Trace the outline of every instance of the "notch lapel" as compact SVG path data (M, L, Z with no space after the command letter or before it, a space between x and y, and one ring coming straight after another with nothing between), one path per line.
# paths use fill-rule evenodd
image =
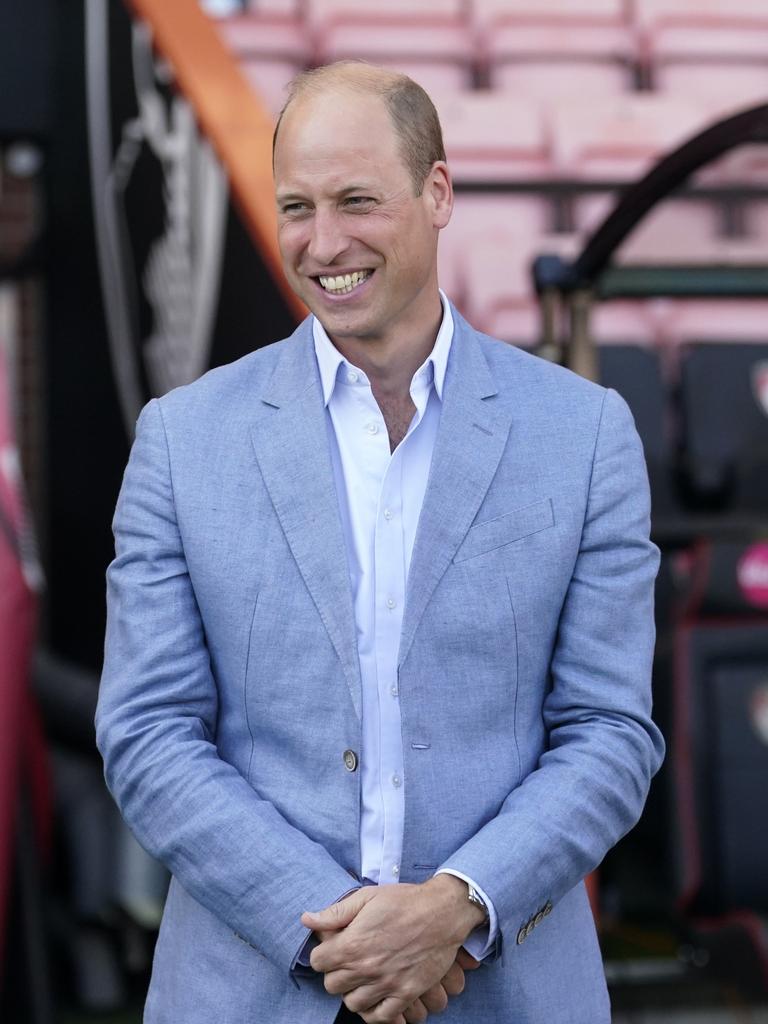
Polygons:
M399 654L399 665L405 661L427 604L474 519L494 476L509 435L512 412L501 400L475 333L452 307L455 327L443 396L443 406L409 572L406 602Z
M339 658L357 716L361 718L361 686L352 597L347 558L329 449L325 408L313 344L311 318L307 318L285 345L262 402L259 419L251 426L251 438L261 473L290 548Z

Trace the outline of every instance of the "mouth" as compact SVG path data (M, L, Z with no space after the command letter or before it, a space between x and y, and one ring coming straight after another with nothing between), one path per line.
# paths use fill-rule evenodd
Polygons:
M326 294L332 296L341 296L350 294L363 285L372 275L374 271L370 269L365 269L338 275L318 275L314 279Z

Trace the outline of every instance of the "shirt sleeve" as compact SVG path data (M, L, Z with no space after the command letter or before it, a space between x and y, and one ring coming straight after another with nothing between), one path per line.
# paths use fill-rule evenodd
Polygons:
M454 869L440 869L436 874L449 874L455 876L474 888L483 900L488 911L489 921L475 929L467 938L463 945L464 949L478 961L483 960L495 951L498 934L498 919L493 903L481 887L466 875Z

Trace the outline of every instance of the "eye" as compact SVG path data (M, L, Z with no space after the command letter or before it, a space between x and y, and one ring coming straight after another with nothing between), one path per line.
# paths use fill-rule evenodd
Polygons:
M285 215L296 215L305 212L308 208L306 203L301 201L288 202L281 207L281 212Z
M375 202L372 197L359 195L345 197L344 204L347 208L356 209L366 208Z

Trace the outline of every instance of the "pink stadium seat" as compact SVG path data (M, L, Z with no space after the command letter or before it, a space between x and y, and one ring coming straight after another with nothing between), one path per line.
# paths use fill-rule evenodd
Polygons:
M699 299L695 300L678 301L672 304L670 315L665 324L666 344L675 345L695 341L752 341L765 343L768 332L766 328L766 305L764 299L714 300Z
M468 193L457 195L450 224L441 232L439 248L439 279L443 288L452 299L460 304L466 301L467 281L463 271L467 252L478 244L478 238L497 236L500 230L509 236L536 239L544 235L550 228L551 210L549 201L541 195L501 195Z
M615 300L597 303L592 307L589 324L591 337L596 343L601 345L630 343L634 345L655 346L663 334L663 325L670 312L670 303L666 300L651 299L647 300Z
M249 13L257 15L268 15L272 16L277 15L290 18L297 18L301 17L302 0L250 0L248 7Z
M472 92L434 94L433 98L442 122L448 159L457 180L516 180L533 177L548 177L551 169L549 150L541 109L538 104L498 92L480 90Z
M430 91L460 90L471 86L473 78L473 52L467 45L464 27L448 24L439 24L432 26L391 23L387 21L375 26L350 19L347 23L330 28L317 37L316 59L318 63L327 63L335 60L360 58L404 71Z
M534 236L528 233L520 234L511 226L499 225L495 231L467 236L461 269L465 307L470 318L482 330L501 339L530 347L539 340L541 325L539 306L532 283L531 264L534 257L545 251L574 256L578 249L578 240L571 236Z
M760 0L636 0L636 15L655 88L684 95L719 95L723 90L746 101L752 98L756 101L768 91L768 4Z
M473 77L474 53L462 0L359 0L306 0L306 16L314 41L316 63L324 63L339 59L360 58L400 69L411 75L428 89L459 89L471 86Z
M768 181L768 146L755 144L748 144L733 149L697 172L693 179L694 183L705 187L715 185L734 187L753 185L764 187Z
M673 149L716 119L708 105L689 100L645 94L637 94L605 99L592 99L587 105L580 99L563 101L552 108L550 122L557 169L560 175L585 179L630 181L645 173L662 154Z
M659 263L664 264L686 264L717 261L722 250L723 241L718 236L718 211L714 205L706 201L669 200L654 207L638 225L616 252L615 262L619 265Z
M495 88L518 90L539 96L564 95L577 89L584 95L628 90L634 83L635 36L625 20L623 0L578 0L565 4L557 0L475 0L474 13L484 60L488 65L491 85ZM576 80L567 81L571 74Z
M369 21L374 24L383 20L394 19L414 23L433 24L460 23L464 22L465 8L463 0L304 0L306 15L310 22L322 30L333 24L342 24L352 20Z
M576 94L586 97L609 95L630 91L635 76L627 62L614 58L599 59L592 57L584 59L562 53L553 55L551 50L534 56L531 51L525 53L521 50L518 56L511 57L509 51L497 60L492 60L490 67L490 81L493 88L527 96L542 98L559 97Z
M286 62L294 66L306 66L310 53L309 40L301 21L280 16L259 16L248 14L218 21L217 26L222 38L234 54L241 60L253 58Z
M269 110L276 113L280 110L285 98L285 85L309 62L310 50L309 41L301 22L279 13L272 15L257 15L251 14L223 19L217 22L217 26L226 44L239 60L244 73Z
M656 89L671 95L710 96L715 97L727 95L745 107L765 102L768 95L768 32L763 37L763 46L759 55L738 59L734 48L734 60L715 59L711 61L691 60L674 55L667 56L657 55L654 64L653 80Z
M257 59L251 58L241 61L241 67L249 82L268 110L276 118L283 106L287 97L287 88L288 84L302 68L287 61Z
M765 26L768 21L768 8L763 0L633 0L634 15L638 25L645 29L655 29L668 26L693 27L717 27L726 24L761 25Z

